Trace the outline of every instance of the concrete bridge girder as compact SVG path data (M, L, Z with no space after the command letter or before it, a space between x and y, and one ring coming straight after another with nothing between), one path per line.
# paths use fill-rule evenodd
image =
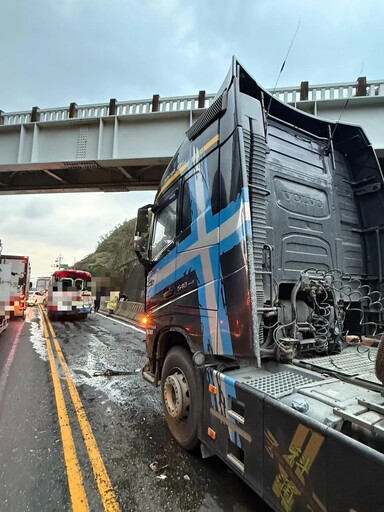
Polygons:
M2 114L7 124L1 125L1 110L0 115L0 195L32 193L100 191L155 190L166 167L182 141L187 130L205 109L197 106L199 102L198 98L191 99L173 98L163 101L169 105L169 110L150 111L150 106L143 107L139 113L120 104L116 114L108 114L106 105L79 107L76 115L90 115L86 117L68 118L69 113L61 108L59 114L67 117L51 119L52 113L41 111L40 120L29 122L34 116L27 113ZM276 91L276 96L297 108L310 114L330 120L362 125L384 169L384 80L377 85L368 85L369 95L358 96L350 83L335 89L335 85L314 87L308 99L297 101L298 91ZM213 101L213 95L209 95L206 107Z
M16 125L0 126L0 194L34 193L49 192L148 190L156 189L163 173L170 160L183 140L186 132L190 126L201 113L201 109L195 111L161 112L136 115L116 116L82 119L70 119L63 121L39 122Z

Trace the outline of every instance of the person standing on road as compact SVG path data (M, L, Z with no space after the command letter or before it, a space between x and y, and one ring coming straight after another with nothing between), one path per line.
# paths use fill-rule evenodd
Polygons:
M98 312L100 305L100 296L96 296L95 300L94 301L94 311L97 312Z

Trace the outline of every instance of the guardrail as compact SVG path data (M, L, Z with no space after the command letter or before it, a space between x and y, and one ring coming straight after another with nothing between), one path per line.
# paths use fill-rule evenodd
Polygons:
M84 105L79 105L72 103L67 107L40 109L34 106L31 111L12 112L6 113L0 110L0 125L18 125L33 122L47 122L67 120L72 118L83 119L95 118L113 115L137 115L158 112L173 112L190 111L207 108L213 102L214 94L207 94L203 90L196 95L162 98L158 95L154 95L151 99L118 102L114 97L107 103ZM300 87L287 87L270 90L277 99L293 105L305 101L345 100L351 97L374 96L384 96L384 80L367 81L365 77L359 77L356 82L336 83L310 86L308 82L301 82Z

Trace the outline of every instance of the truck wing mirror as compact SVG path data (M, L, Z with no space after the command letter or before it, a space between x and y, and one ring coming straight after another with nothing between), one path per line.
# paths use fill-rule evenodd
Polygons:
M134 240L134 250L139 256L143 257L147 256L148 250L148 244L150 224L150 220L152 213L151 209L153 205L147 205L138 209L137 215L135 231Z

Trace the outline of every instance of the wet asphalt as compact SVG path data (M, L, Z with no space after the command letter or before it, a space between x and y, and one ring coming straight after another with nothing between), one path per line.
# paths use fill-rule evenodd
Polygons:
M162 410L160 392L142 379L141 370L145 363L145 334L100 315L93 314L83 321L57 321L52 323L94 434L119 504L122 511L207 511L266 512L271 510L256 494L223 463L215 457L203 460L182 450L168 432ZM65 511L72 510L51 374L40 315L37 308L29 308L25 320L12 321L7 330L0 334L0 511ZM104 510L70 396L65 386L64 376L59 372L90 510L95 511ZM93 375L106 370L129 372L117 376ZM152 471L150 464L156 461L159 472Z

